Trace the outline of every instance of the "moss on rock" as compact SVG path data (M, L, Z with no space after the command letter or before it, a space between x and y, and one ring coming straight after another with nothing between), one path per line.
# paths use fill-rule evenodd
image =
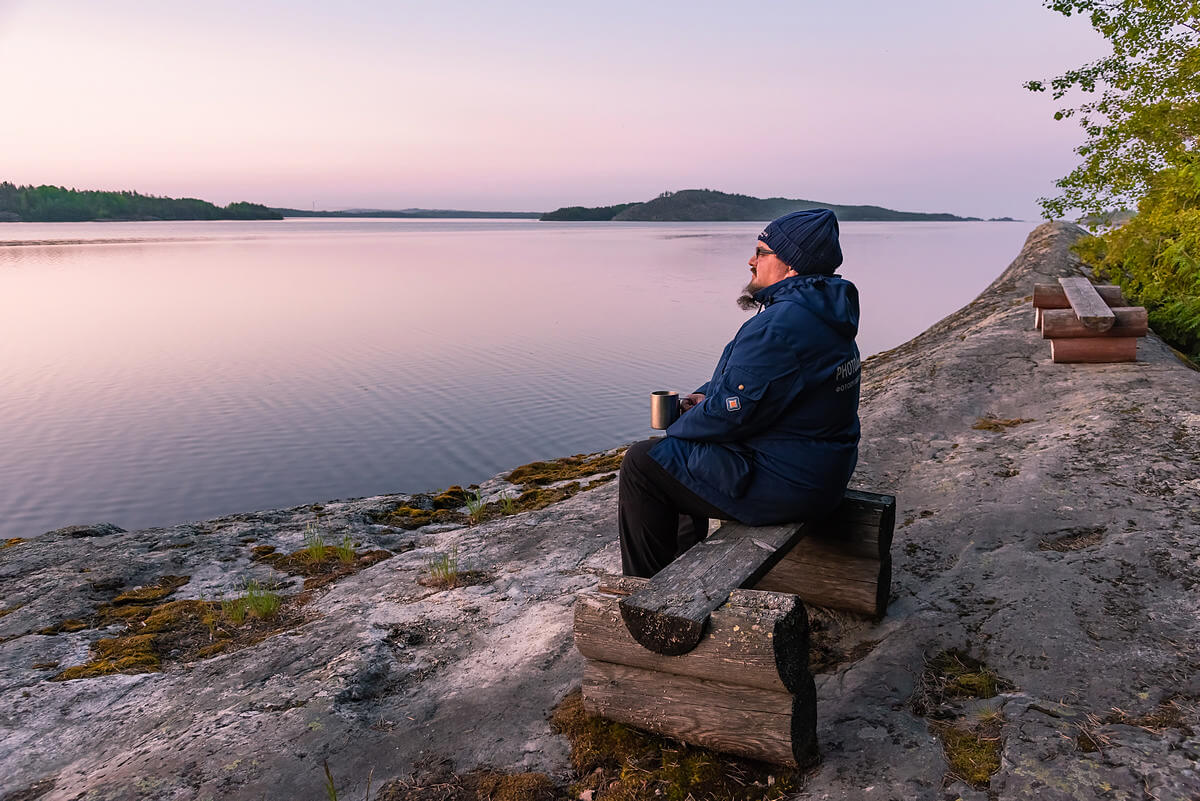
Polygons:
M566 480L578 479L602 473L618 470L624 455L624 449L613 454L580 454L551 461L536 461L513 469L506 477L512 484L522 484L526 486L542 486Z
M944 719L957 716L958 711L956 701L994 698L999 692L1011 689L1012 685L979 660L958 649L948 649L937 654L928 660L922 673L919 677L910 704L917 714L927 718Z
M65 632L71 632L83 630L91 627L88 621L80 619L68 619L60 622L37 631L36 633L42 635L53 635Z
M154 647L154 635L150 634L139 635L98 640L95 644L96 659L83 665L68 668L51 678L52 682L122 673L142 673L158 671L160 664L160 658Z
M162 577L154 584L121 593L110 602L114 606L133 604L144 604L160 600L188 582L191 577L166 575Z
M448 510L459 509L465 505L469 496L467 492L460 485L453 485L441 493L433 497L432 502L434 510Z
M997 714L974 722L959 721L952 724L938 724L934 730L942 738L943 752L951 773L976 789L983 790L989 786L991 776L1000 769L1002 748L1001 729L1001 720Z
M375 517L373 521L410 530L437 523L462 523L467 521L467 515L451 509L423 509L404 504L400 504L390 510Z

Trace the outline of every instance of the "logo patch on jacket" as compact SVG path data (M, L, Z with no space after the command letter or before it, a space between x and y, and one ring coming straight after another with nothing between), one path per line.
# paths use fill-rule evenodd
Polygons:
M727 410L731 412L740 410L740 399L737 397L729 397L726 401Z

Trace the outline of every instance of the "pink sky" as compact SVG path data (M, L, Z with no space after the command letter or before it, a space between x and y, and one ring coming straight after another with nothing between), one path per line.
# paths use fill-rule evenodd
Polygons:
M985 216L1037 217L1036 199L1074 166L1081 134L1072 123L1053 121L1054 101L1021 88L1024 80L1051 76L1103 54L1105 45L1081 18L1066 19L1029 0L969 4L950 0L732 3L680 2L539 3L235 2L0 2L0 69L5 123L0 127L0 180L200 197L220 203L243 199L290 207L422 207L529 210L643 200L669 189L696 188Z

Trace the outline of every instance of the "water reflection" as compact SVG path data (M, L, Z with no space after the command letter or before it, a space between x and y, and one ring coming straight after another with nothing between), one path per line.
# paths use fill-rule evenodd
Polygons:
M524 461L609 447L647 434L645 393L656 388L692 389L706 378L718 354L746 315L733 305L760 224L542 224L526 221L389 221L291 220L277 223L8 224L0 227L2 241L137 240L103 244L0 247L0 536L29 536L70 523L106 520L131 528L333 498L425 489L476 481ZM859 342L864 355L898 344L974 297L1017 253L1030 224L847 223L843 227L844 275L860 285L864 317Z

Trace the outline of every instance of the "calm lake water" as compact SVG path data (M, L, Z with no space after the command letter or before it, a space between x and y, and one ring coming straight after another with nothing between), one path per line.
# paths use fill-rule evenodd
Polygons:
M647 393L659 387L689 391L707 379L721 350L747 315L734 306L761 224L540 223L533 221L292 220L274 222L0 224L0 537L29 537L63 525L108 520L129 529L338 498L466 485L531 460L606 449L649 434ZM1015 257L1034 223L844 223L842 272L862 293L862 356L895 346L972 299Z

